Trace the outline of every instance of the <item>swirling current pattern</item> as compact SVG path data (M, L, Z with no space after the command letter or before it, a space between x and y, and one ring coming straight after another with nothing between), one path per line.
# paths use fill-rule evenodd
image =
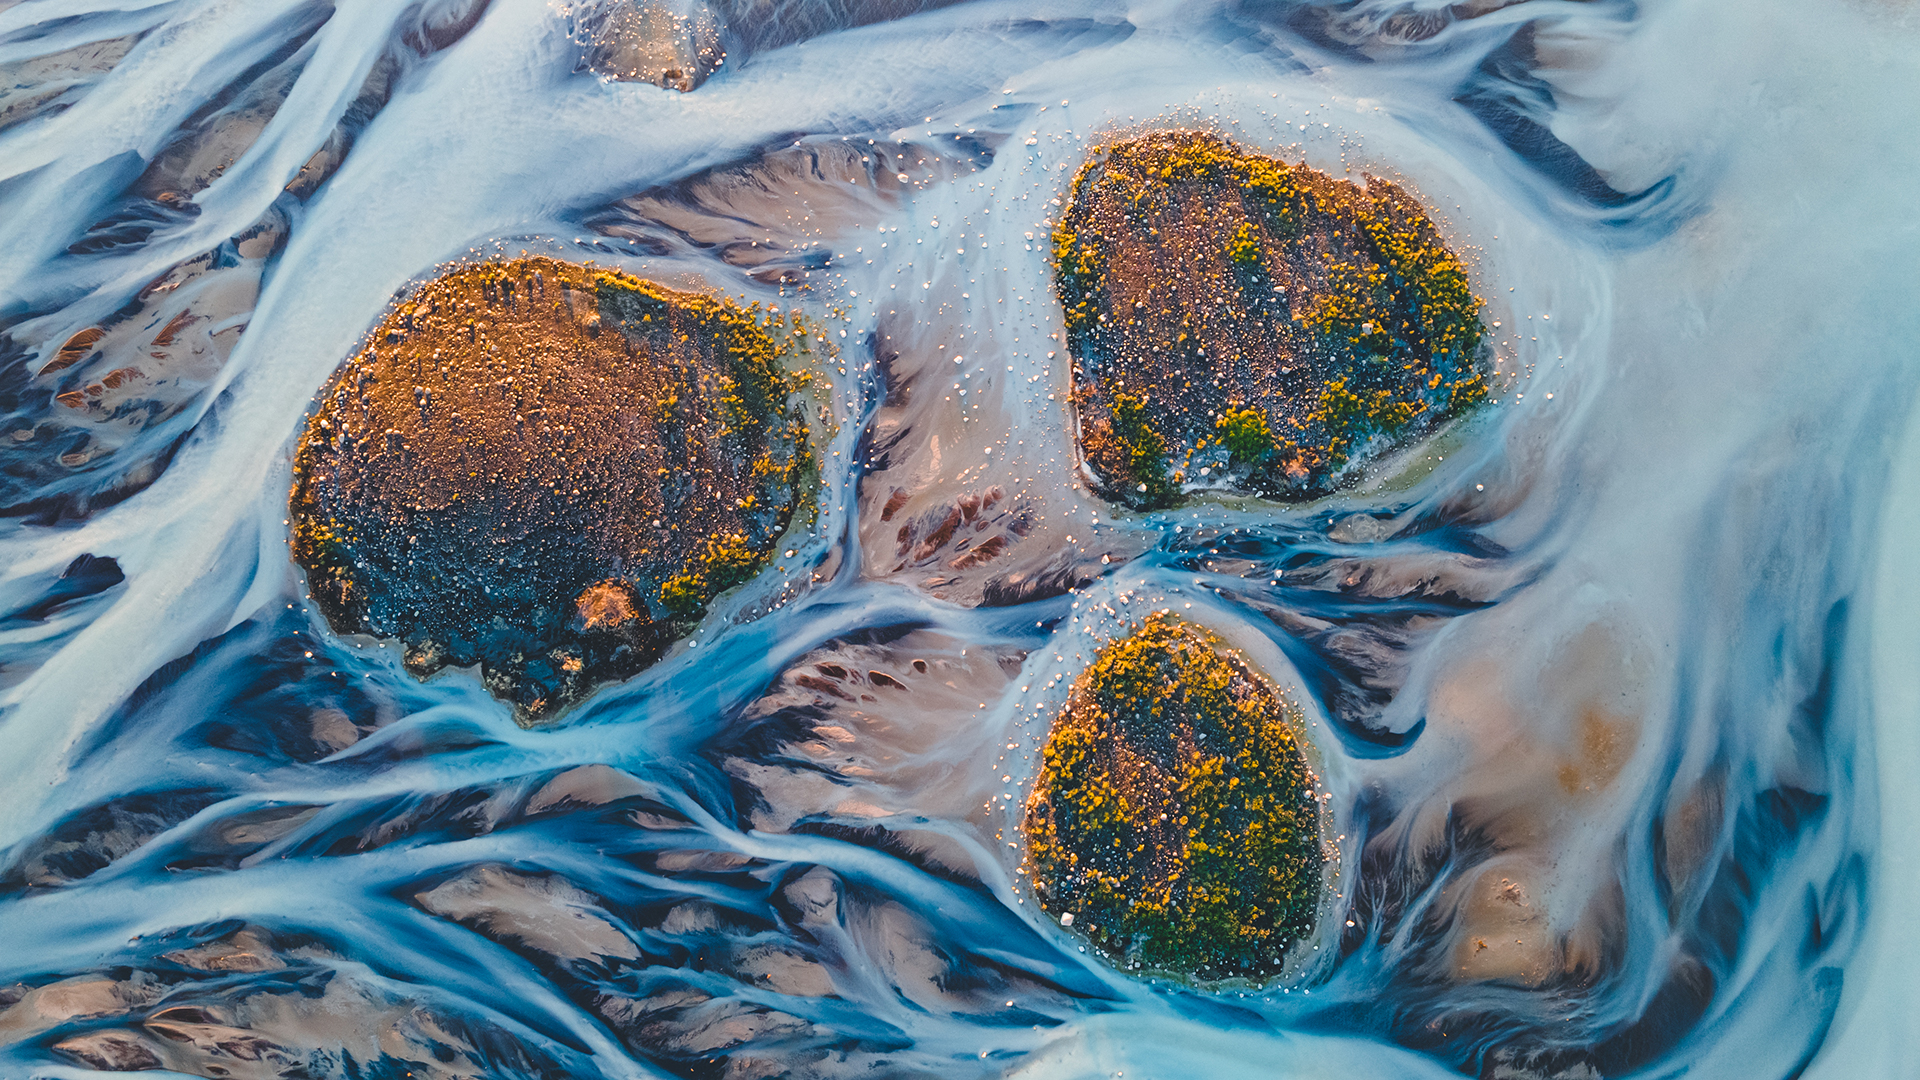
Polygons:
M1920 445L1910 427L1920 311L1913 100L1920 100L1920 23L1904 1L1028 1L0 0L0 978L0 1076L67 1077L140 1070L203 1077L1337 1076L1899 1076L1913 1070L1913 768L1920 763L1920 576L1905 553L1920 522ZM814 513L656 664L530 730L469 671L413 678L399 642L333 632L288 555L292 452L315 396L409 291L450 266L530 255L614 268L678 289L713 290L811 328ZM1076 171L1104 141L1162 129L1201 130L1341 178L1389 177L1427 208L1485 300L1489 402L1311 504L1203 496L1148 514L1102 502L1076 456L1070 358L1049 245ZM1207 630L1297 706L1323 832L1325 897L1279 977L1199 983L1129 965L1041 908L1020 832L1050 726L1097 652L1159 612Z

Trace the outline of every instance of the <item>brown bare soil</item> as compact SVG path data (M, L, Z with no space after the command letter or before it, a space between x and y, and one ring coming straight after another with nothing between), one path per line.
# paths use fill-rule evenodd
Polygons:
M308 570L311 592L335 630L402 639L409 669L423 679L445 666L480 665L488 690L513 704L523 724L550 717L605 680L627 677L655 660L719 592L754 576L802 502L802 476L810 474L806 427L788 400L800 379L785 372L770 320L729 303L551 259L529 258L455 268L397 304L364 351L345 364L321 399L299 443L292 496L294 557Z
M1193 488L1221 487L1280 497L1308 497L1336 487L1349 467L1485 397L1479 306L1462 269L1416 201L1394 184L1370 176L1364 186L1249 152L1211 134L1172 130L1103 146L1081 169L1053 238L1056 288L1065 309L1083 454L1110 498L1144 510L1172 505Z

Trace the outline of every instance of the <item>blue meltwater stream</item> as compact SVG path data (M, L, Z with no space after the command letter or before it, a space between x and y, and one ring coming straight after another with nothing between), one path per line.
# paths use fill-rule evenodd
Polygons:
M1920 11L1907 0L1472 1L720 0L663 5L525 0L0 0L0 956L0 1076L410 1077L1121 1076L1896 1077L1916 1072L1920 757L1920 432L1911 414L1920 367ZM820 513L656 665L529 730L467 670L411 677L395 642L331 631L288 553L293 447L317 394L404 292L455 261L544 254L758 303L819 329L810 397ZM1139 514L1099 499L1078 460L1051 237L1078 167L1106 140L1179 127L1344 178L1388 177L1426 207L1487 306L1489 403L1313 504L1196 494L1177 508ZM1205 627L1300 707L1324 830L1326 899L1282 978L1200 984L1115 961L1040 908L1020 828L1050 726L1097 650L1160 610ZM905 527L960 512L1021 522L999 561L908 556ZM609 25L674 41L610 62Z

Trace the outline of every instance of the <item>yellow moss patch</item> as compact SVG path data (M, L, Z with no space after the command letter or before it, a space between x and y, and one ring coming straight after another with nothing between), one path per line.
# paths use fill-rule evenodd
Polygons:
M1200 629L1177 619L1156 614L1128 637L1105 647L1077 682L1044 747L1042 768L1024 818L1029 862L1040 904L1056 917L1072 914L1072 923L1121 964L1176 972L1207 980L1270 977L1280 971L1289 947L1312 930L1321 884L1317 810L1306 760L1296 740L1297 712Z

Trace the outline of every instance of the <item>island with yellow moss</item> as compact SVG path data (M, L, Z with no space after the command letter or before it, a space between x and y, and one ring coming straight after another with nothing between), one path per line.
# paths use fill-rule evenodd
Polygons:
M1026 807L1027 867L1040 905L1127 969L1163 972L1204 981L1269 979L1284 971L1291 948L1313 930L1322 891L1323 872L1318 805L1312 798L1312 776L1299 739L1300 711L1268 687L1242 660L1223 652L1209 634L1191 624L1161 613L1103 649L1075 684L1044 745L1041 769Z
M1463 267L1415 199L1394 183L1368 176L1364 186L1242 149L1216 134L1169 130L1126 139L1101 148L1080 168L1052 237L1053 280L1065 313L1067 346L1075 364L1072 393L1083 457L1107 497L1143 511L1176 505L1190 490L1216 488L1279 498L1308 498L1334 490L1380 453L1484 400L1488 391L1480 307Z
M548 257L460 265L403 298L324 390L297 445L291 501L292 551L324 616L336 631L399 639L408 670L422 679L447 666L478 665L485 685L527 724L550 718L605 681L627 677L658 659L720 593L755 576L809 496L814 465L803 415L792 398L807 377L794 361L806 338L771 313Z

